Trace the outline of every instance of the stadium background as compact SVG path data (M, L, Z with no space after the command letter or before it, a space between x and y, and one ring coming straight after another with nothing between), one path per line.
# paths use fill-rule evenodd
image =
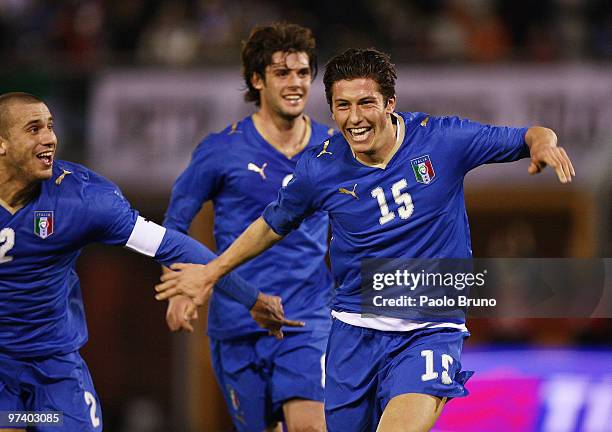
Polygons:
M0 91L30 91L46 100L55 116L60 145L58 157L84 163L116 181L136 208L153 220L161 222L172 182L186 163L198 138L248 114L252 107L242 103L239 64L240 43L253 25L284 19L312 27L318 41L320 65L343 48L375 46L390 52L399 69L398 92L400 109L464 115L477 120L518 125L539 123L554 128L576 164L578 178L568 187L559 186L550 171L536 179L526 176L527 163L481 168L467 178L466 186L475 257L611 257L612 139L612 3L602 0L487 1L483 0L372 1L170 0L63 0L1 0L0 5ZM106 431L132 432L232 430L210 369L205 335L170 335L164 323L165 305L154 301L152 288L160 273L156 264L123 250L98 246L86 249L79 263L91 337L83 352L102 400ZM450 403L437 428L446 431L605 431L612 420L612 324L605 312L597 319L471 320L472 336L465 350L464 366L479 371L471 382L472 398ZM319 77L314 83L308 114L331 125ZM210 208L204 210L194 225L194 234L212 247Z

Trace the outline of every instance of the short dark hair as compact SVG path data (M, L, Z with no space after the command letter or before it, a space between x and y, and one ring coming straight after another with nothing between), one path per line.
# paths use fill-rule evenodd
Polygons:
M29 103L44 103L41 99L31 94L23 92L11 92L0 95L0 135L5 136L8 134L10 117L9 119L9 110L11 105L16 102Z
M395 96L395 81L397 77L395 66L391 61L390 56L373 48L363 49L350 48L341 54L334 56L326 65L323 79L327 101L331 109L332 103L332 87L335 82L342 80L351 80L361 78L369 78L374 80L378 85L379 90L383 97L386 104L389 99Z
M258 107L260 103L259 90L254 88L251 80L254 73L265 79L265 68L272 63L272 56L277 51L291 53L304 52L308 55L312 78L316 77L317 69L317 63L315 51L316 43L311 30L296 24L286 23L274 23L269 25L254 27L247 41L244 42L241 55L242 61L242 73L247 89L244 97L246 102L254 102Z

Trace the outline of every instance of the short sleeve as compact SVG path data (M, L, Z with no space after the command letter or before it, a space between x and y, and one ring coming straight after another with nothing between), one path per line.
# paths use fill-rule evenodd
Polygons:
M292 178L286 186L280 189L277 200L269 204L264 211L263 218L273 231L279 235L284 236L293 230L297 229L303 220L315 212L319 205L316 199L316 194L314 186L310 179L309 165L311 153L307 151L299 160Z
M483 164L514 161L529 156L529 149L525 142L525 135L528 128L520 128L486 125L472 121L455 117L449 117L443 121L450 127L444 128L448 141L452 143L453 149L459 152L465 173Z
M86 189L86 197L88 205L88 210L87 221L81 221L84 223L88 223L93 237L93 241L114 245L125 245L127 242L135 226L138 216L138 212L131 208L130 204L123 196L118 188L109 182L106 184L91 186Z
M173 186L170 201L163 224L166 228L170 228L186 234L193 219L204 203L215 195L221 184L221 172L220 168L223 164L215 150L215 140L213 136L209 136L194 150L190 163L183 173L178 177Z

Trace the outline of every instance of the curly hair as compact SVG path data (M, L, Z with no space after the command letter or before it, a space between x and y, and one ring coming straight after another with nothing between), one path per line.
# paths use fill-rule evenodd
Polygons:
M286 23L274 23L270 25L254 27L247 41L244 42L241 54L242 62L242 75L247 89L244 96L246 102L253 102L259 107L260 99L259 90L254 88L251 81L254 73L265 79L265 68L272 63L272 57L275 52L293 53L304 52L308 57L313 80L317 72L317 61L315 51L316 43L311 30L296 24Z
M342 80L351 80L359 78L370 78L376 82L386 104L389 99L395 96L395 81L397 77L395 66L391 61L389 55L386 54L373 48L363 49L359 49L351 48L340 54L333 57L326 65L323 79L326 97L328 103L331 109L332 103L332 87L335 82Z

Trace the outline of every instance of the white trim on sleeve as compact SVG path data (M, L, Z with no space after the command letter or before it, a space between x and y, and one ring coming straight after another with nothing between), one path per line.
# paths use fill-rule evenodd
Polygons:
M138 216L135 226L125 246L134 251L153 258L157 252L165 234L166 228L161 226L142 217Z

